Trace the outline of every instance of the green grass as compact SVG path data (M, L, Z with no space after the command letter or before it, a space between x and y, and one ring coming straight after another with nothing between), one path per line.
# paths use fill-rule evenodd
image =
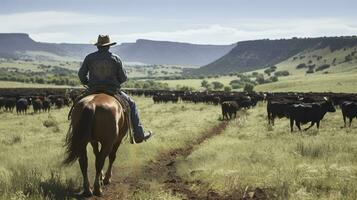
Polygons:
M63 154L64 150L63 145L68 126L67 116L68 108L58 110L52 110L50 114L46 113L22 115L18 115L1 111L0 130L0 199L7 199L12 198L19 199L25 196L31 199L42 199L45 192L50 198L65 198L67 194L78 190L81 184L81 176L77 162L72 167L62 167L60 163L64 157ZM127 139L118 150L115 166L115 176L124 176L134 174L149 162L155 159L160 153L169 151L171 149L181 147L199 136L201 132L218 123L219 107L201 104L154 104L150 98L135 98L141 114L143 123L146 128L153 130L155 135L150 141L139 145L130 145ZM162 185L154 180L146 184L150 184L151 191L143 191L135 194L135 199L178 199L174 196L171 196L170 192L164 190ZM92 150L88 147L90 159L89 171L93 180L94 167ZM192 116L200 116L193 120Z
M245 114L240 113L240 118L232 121L224 133L206 142L185 160L181 161L178 168L180 175L191 181L200 180L221 193L242 193L247 186L254 189L256 187L264 188L270 195L274 195L276 199L357 199L357 194L357 123L353 124L352 128L340 129L343 124L340 110L333 114L328 113L321 123L320 132L314 127L306 132L296 132L290 134L289 123L287 119L276 120L276 125L272 127L267 125L265 104L261 104L257 108L250 110Z
M207 80L210 83L216 81L223 83L225 86L229 86L230 81L237 79L239 79L235 76L221 76L217 78L193 79L175 80L160 80L159 82L167 83L168 84L170 88L176 88L177 85L183 86L187 86L192 87L195 89L197 89L201 88L201 83L203 80Z
M71 86L60 85L44 84L26 83L17 82L9 81L0 81L0 88L66 88Z
M310 92L342 92L357 93L357 72L351 71L353 72L345 73L322 74L318 74L312 75L311 74L305 75L293 75L285 77L280 78L278 82L270 83L266 84L258 85L253 89L257 91L274 92L285 92L289 91Z

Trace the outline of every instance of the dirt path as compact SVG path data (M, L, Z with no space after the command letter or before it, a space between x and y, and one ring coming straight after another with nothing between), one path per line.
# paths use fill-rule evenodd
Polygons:
M200 137L186 146L181 148L175 149L163 154L159 155L155 161L151 162L141 170L130 174L130 177L114 177L112 184L104 189L104 196L100 198L94 197L91 199L130 199L137 191L146 191L150 192L150 185L144 183L146 178L146 182L155 181L164 185L167 190L173 192L171 193L183 199L192 199L196 200L205 199L234 199L229 196L221 196L216 192L208 188L208 185L204 185L204 183L198 181L194 182L189 182L184 180L177 174L176 167L176 163L177 159L184 158L188 156L201 144L208 139L220 134L224 131L228 124L225 120L220 123L204 133L202 133ZM192 185L198 186L198 187L204 189L198 193L190 189ZM121 169L117 169L113 172L117 171Z

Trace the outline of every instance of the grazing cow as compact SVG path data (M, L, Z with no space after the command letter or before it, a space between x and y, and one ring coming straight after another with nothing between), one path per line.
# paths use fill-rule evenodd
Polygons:
M357 119L357 102L345 101L343 102L342 102L340 106L342 111L343 119L344 123L344 127L346 127L346 117L350 118L349 119L349 127L351 126L352 120L355 116Z
M42 103L41 99L37 98L34 100L33 100L32 104L34 112L36 113L41 111L43 108L43 101Z
M10 111L12 112L16 104L16 98L6 98L4 102L4 106L6 111Z
M235 101L224 101L223 103L222 101L221 107L222 109L223 121L226 117L227 121L228 119L232 119L234 115L234 118L236 118L236 113L239 109L239 106L237 102Z
M27 112L27 111L29 104L28 100L25 98L19 98L21 99L17 100L16 105L16 110L17 114L22 114L20 113L26 114Z
M306 103L294 104L290 106L288 110L288 114L290 118L290 124L291 132L293 132L293 129L294 121L299 130L301 131L301 127L300 126L301 124L305 124L309 122L311 122L310 126L308 128L304 129L305 131L312 127L316 122L317 128L318 130L319 128L320 122L323 118L326 113L329 112L334 112L336 111L331 101L323 101L325 102L315 103Z

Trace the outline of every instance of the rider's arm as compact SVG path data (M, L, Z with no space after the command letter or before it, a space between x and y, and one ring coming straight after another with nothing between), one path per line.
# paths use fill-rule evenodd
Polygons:
M85 58L80 69L79 68L78 76L80 80L83 85L87 85L88 83L88 79L87 75L89 70L88 69L88 62L87 58Z
M125 69L123 67L122 61L118 58L116 60L117 62L116 63L118 68L117 73L118 71L117 78L120 84L124 83L127 79L127 77Z

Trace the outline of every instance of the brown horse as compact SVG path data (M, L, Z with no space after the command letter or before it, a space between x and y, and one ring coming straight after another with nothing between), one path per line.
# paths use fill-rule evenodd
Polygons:
M86 197L92 195L101 196L102 192L101 188L103 177L102 171L106 157L109 156L109 164L104 179L104 184L109 184L111 180L113 163L116 157L116 152L122 140L128 131L129 125L128 117L121 104L113 97L106 94L101 93L99 94L92 94L82 99L74 106L72 115L71 116L71 124L67 136L65 145L67 154L63 164L71 164L78 159L83 177L83 187L84 189L81 195ZM91 191L87 172L88 162L86 147L88 143L91 143L95 157L95 162L96 172L94 184L94 192ZM101 147L99 151L99 142Z

